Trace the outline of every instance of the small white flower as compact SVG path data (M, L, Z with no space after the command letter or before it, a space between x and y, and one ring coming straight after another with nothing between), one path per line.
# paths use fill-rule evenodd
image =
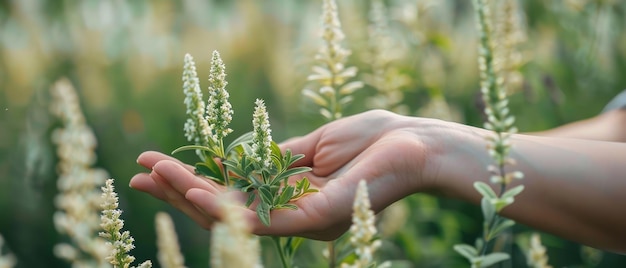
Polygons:
M54 84L51 89L52 102L51 111L61 122L61 126L53 131L51 139L56 146L59 161L57 165L58 174L57 185L59 192L53 201L58 210L53 214L53 221L57 230L60 234L67 235L71 242L56 245L63 250L55 250L57 256L73 263L95 263L101 266L105 264L104 260L106 248L105 241L95 235L99 228L99 200L93 197L99 196L98 187L102 185L108 176L106 171L91 167L96 161L95 149L97 144L96 136L87 124L79 104L79 98L69 80L61 79Z
M119 232L122 230L124 223L120 218L122 211L118 209L118 198L113 185L114 179L108 179L102 189L102 201L101 206L103 210L101 216L101 226L104 232L100 232L100 236L108 241L107 244L111 248L110 253L106 260L116 267L129 267L136 258L128 253L135 248L134 243L134 238L130 235L129 231ZM151 267L151 263L145 262L139 266L142 267Z
M224 213L222 221L216 222L212 230L211 243L211 267L221 268L238 267L242 267L261 268L260 255L260 248L258 238L250 234L250 228L236 206L225 197L219 200L219 205Z
M271 159L271 144L272 140L269 120L269 116L266 110L266 108L263 100L257 99L254 104L256 105L253 117L253 137L252 148L253 154L252 156L257 162L262 163L263 167L268 168L270 167Z
M0 268L10 268L15 266L17 262L14 256L10 254L2 254L2 252L1 250L3 246L4 242L4 240L2 236L0 234Z
M321 107L320 112L323 116L330 120L337 119L342 116L342 106L347 104L352 100L348 95L364 85L361 83L353 83L346 87L342 87L348 79L357 75L357 67L345 67L346 58L351 54L350 50L342 47L341 42L344 40L345 36L341 29L341 24L338 16L336 0L324 0L322 8L323 12L321 20L322 24L321 31L321 35L323 43L315 57L321 64L312 67L313 74L308 76L306 80L315 81L319 84L319 88L316 93L308 89L303 91L303 95L311 100Z
M160 212L156 214L155 222L157 237L157 242L158 252L157 257L162 268L180 268L184 267L184 258L180 251L180 247L178 242L178 238L171 217L166 212Z
M352 266L347 265L344 267L369 267L374 261L373 254L381 245L380 240L375 240L377 230L375 226L375 216L371 208L368 192L367 184L365 180L361 180L359 183L354 201L353 207L352 224L350 228L351 238L350 236L350 241L354 246L358 258Z
M226 86L228 83L226 80L225 66L218 51L213 51L211 63L211 68L209 78L209 97L206 112L206 118L213 133L212 139L217 144L219 144L223 138L233 131L231 130L228 126L232 119L233 110L229 100L229 94L226 90Z
M537 268L550 268L553 266L548 265L548 257L546 253L546 248L542 245L540 235L537 233L533 233L530 238L530 246L527 255L527 262L530 267Z
M207 146L212 132L205 116L205 104L203 100L203 95L201 91L194 61L192 55L186 54L184 58L183 81L183 89L185 96L184 102L186 106L186 112L189 117L184 126L185 136L187 140L196 144Z

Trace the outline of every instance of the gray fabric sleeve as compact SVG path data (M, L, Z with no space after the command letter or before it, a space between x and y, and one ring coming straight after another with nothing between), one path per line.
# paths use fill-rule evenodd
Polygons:
M607 112L612 110L621 109L626 109L626 90L624 90L610 101L604 108L602 112Z

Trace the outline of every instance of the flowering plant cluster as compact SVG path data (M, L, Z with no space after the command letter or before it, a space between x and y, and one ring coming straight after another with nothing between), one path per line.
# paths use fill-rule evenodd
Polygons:
M101 218L101 226L104 231L99 233L99 236L107 240L106 244L110 247L110 254L105 259L112 264L114 268L122 267L125 268L131 267L131 264L135 261L135 257L129 254L130 251L136 247L133 245L134 240L129 231L122 231L125 222L120 218L122 211L118 209L119 203L119 199L115 190L113 179L108 179L102 188L102 201L101 205L102 209ZM140 264L137 268L148 268L152 267L152 263L148 260Z
M510 136L518 131L514 125L516 119L509 113L508 102L502 79L498 75L499 71L496 62L494 45L492 39L492 26L488 4L488 0L473 0L480 40L479 45L479 64L481 83L481 88L487 119L485 123L485 128L492 131L492 135L486 138L489 143L487 147L490 155L496 164L486 167L491 174L490 182L499 188L498 194L487 183L480 181L474 182L474 187L482 196L481 207L484 218L483 227L483 235L477 241L475 246L464 244L454 245L455 250L470 261L472 267L487 267L510 258L507 253L499 252L487 253L489 243L507 229L515 224L513 220L505 218L499 215L502 209L514 202L516 196L524 190L524 185L519 185L510 189L506 189L514 179L520 179L524 177L520 171L507 172L504 166L516 164L509 154L511 149Z
M253 119L253 131L243 134L227 146L223 139L232 131L228 126L232 118L233 111L228 99L229 95L225 88L227 84L224 64L218 52L214 51L211 63L208 104L205 105L199 84L193 58L188 54L184 58L183 86L186 97L188 120L185 124L185 134L188 140L195 144L180 147L172 152L175 153L187 150L195 150L201 161L195 164L196 173L233 189L249 193L249 197L246 206L250 206L255 199L260 199L256 211L261 221L266 225L270 225L270 211L274 209L298 209L291 202L309 193L318 191L311 188L308 180L305 176L294 185L288 185L288 178L311 170L307 167L290 167L297 161L303 158L303 154L293 155L289 149L283 153L272 139L268 113L263 100L257 99Z
M319 88L318 90L304 89L302 93L320 107L320 114L330 121L343 117L343 108L353 100L352 93L363 87L363 82L359 81L346 82L357 75L358 70L355 66L346 67L347 58L352 52L348 49L344 48L341 44L346 37L341 29L341 23L338 16L337 5L335 0L323 0L322 28L321 35L323 43L315 57L319 64L312 67L313 74L309 75L307 80L312 81L317 81Z

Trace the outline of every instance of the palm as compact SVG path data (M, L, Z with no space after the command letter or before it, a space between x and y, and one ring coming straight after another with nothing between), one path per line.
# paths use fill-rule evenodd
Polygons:
M368 181L373 209L378 211L412 192L409 182L414 181L421 177L410 170L421 170L424 158L422 145L418 142L406 142L415 140L413 133L385 126L389 119L390 114L378 111L366 113L329 124L304 137L291 140L283 144L282 148L289 148L295 153L303 153L307 157L296 164L310 166L313 170L295 177L306 176L319 192L304 196L295 202L299 210L274 210L271 215L272 223L269 227L262 224L258 219L254 210L241 207L242 212L251 224L254 233L261 235L280 235L299 236L323 240L334 239L346 231L349 226L353 200L358 183L361 179ZM154 170L151 176L139 174L130 182L134 188L145 191L172 204L184 212L205 228L211 228L212 218L220 218L221 210L216 206L218 196L224 188L194 175L191 168L166 155L154 152L148 152L139 157L139 163ZM244 199L243 193L230 193L240 200Z

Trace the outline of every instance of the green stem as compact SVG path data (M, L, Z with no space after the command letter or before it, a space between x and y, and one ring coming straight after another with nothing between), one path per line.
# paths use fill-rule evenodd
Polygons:
M224 183L226 187L230 187L230 182L228 172L228 166L222 164L224 179ZM222 162L226 160L227 159L221 158L220 157L220 162Z
M486 253L487 248L488 244L491 240L487 240L487 236L492 228L493 228L493 226L501 217L497 212L488 224L487 225L487 229L486 227L483 231L483 238L482 236L483 243L480 256L484 256ZM508 184L502 183L500 185L500 191L498 194L498 198L501 198L506 189L507 185ZM504 165L502 163L499 167L499 168L500 175L503 179L505 175Z
M282 267L286 268L290 268L289 267L285 254L284 249L283 249L280 241L280 237L274 236L272 236L272 239L275 243L276 248L278 252L282 265Z
M336 263L335 248L335 241L329 241L328 243L327 241L328 250L328 254L329 254L328 258L329 262L329 268L333 268L336 267Z

